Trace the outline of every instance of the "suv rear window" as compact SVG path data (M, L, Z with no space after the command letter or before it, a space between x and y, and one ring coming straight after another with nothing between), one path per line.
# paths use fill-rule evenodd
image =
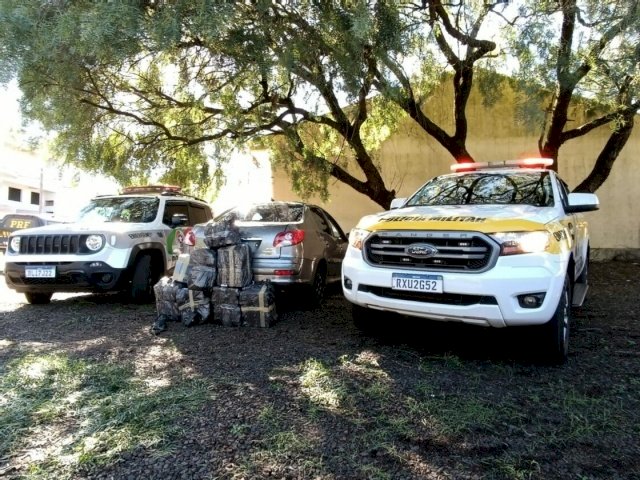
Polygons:
M304 206L300 204L274 203L265 203L263 204L257 204L246 207L238 207L227 211L218 217L216 221L229 218L234 218L240 222L278 223L294 223L302 221L304 209Z

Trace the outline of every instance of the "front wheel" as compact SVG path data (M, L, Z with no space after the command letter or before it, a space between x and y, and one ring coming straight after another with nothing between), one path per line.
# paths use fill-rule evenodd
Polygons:
M136 262L133 268L133 272L131 278L131 283L129 291L129 296L132 302L137 303L147 303L153 301L153 292L154 278L152 260L149 255L142 255Z
M542 342L544 359L550 363L555 364L564 364L568 358L569 340L571 309L571 287L568 275L564 282L563 288L555 313L549 322L541 326Z
M30 292L25 292L25 296L29 304L46 304L50 303L52 297L52 293Z

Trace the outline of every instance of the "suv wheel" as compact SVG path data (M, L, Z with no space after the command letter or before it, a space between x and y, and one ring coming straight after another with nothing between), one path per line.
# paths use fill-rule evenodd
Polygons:
M153 299L154 271L151 256L147 255L142 255L136 262L133 268L133 272L131 278L131 283L129 293L130 300L136 303L148 303Z
M549 322L541 326L543 353L548 362L554 364L563 364L567 361L568 357L570 322L571 312L571 288L568 275L566 275L563 288L555 313Z
M25 292L25 296L29 304L49 304L52 297L52 293L29 292Z

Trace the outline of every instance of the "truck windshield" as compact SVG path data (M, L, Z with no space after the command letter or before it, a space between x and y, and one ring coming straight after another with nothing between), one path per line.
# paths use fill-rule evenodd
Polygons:
M106 197L104 198L95 198L85 207L80 212L78 221L82 223L105 222L148 223L153 221L156 217L159 206L159 199L151 197Z
M475 204L523 204L544 207L553 205L553 193L549 172L475 172L458 175L449 175L437 177L428 182L415 193L404 206L462 205Z

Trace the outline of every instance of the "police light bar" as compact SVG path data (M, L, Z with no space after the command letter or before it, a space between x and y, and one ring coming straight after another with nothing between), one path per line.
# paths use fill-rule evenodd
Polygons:
M464 162L462 163L458 163L451 165L451 171L455 172L474 171L479 169L488 168L490 167L490 164L486 162Z
M168 192L177 193L181 192L181 187L173 185L147 185L145 186L136 186L126 187L122 189L122 194L152 193L157 193Z
M525 159L500 161L496 162L467 162L454 164L450 167L453 172L462 172L496 168L514 167L527 168L545 168L553 165L553 159L547 158L527 158Z

